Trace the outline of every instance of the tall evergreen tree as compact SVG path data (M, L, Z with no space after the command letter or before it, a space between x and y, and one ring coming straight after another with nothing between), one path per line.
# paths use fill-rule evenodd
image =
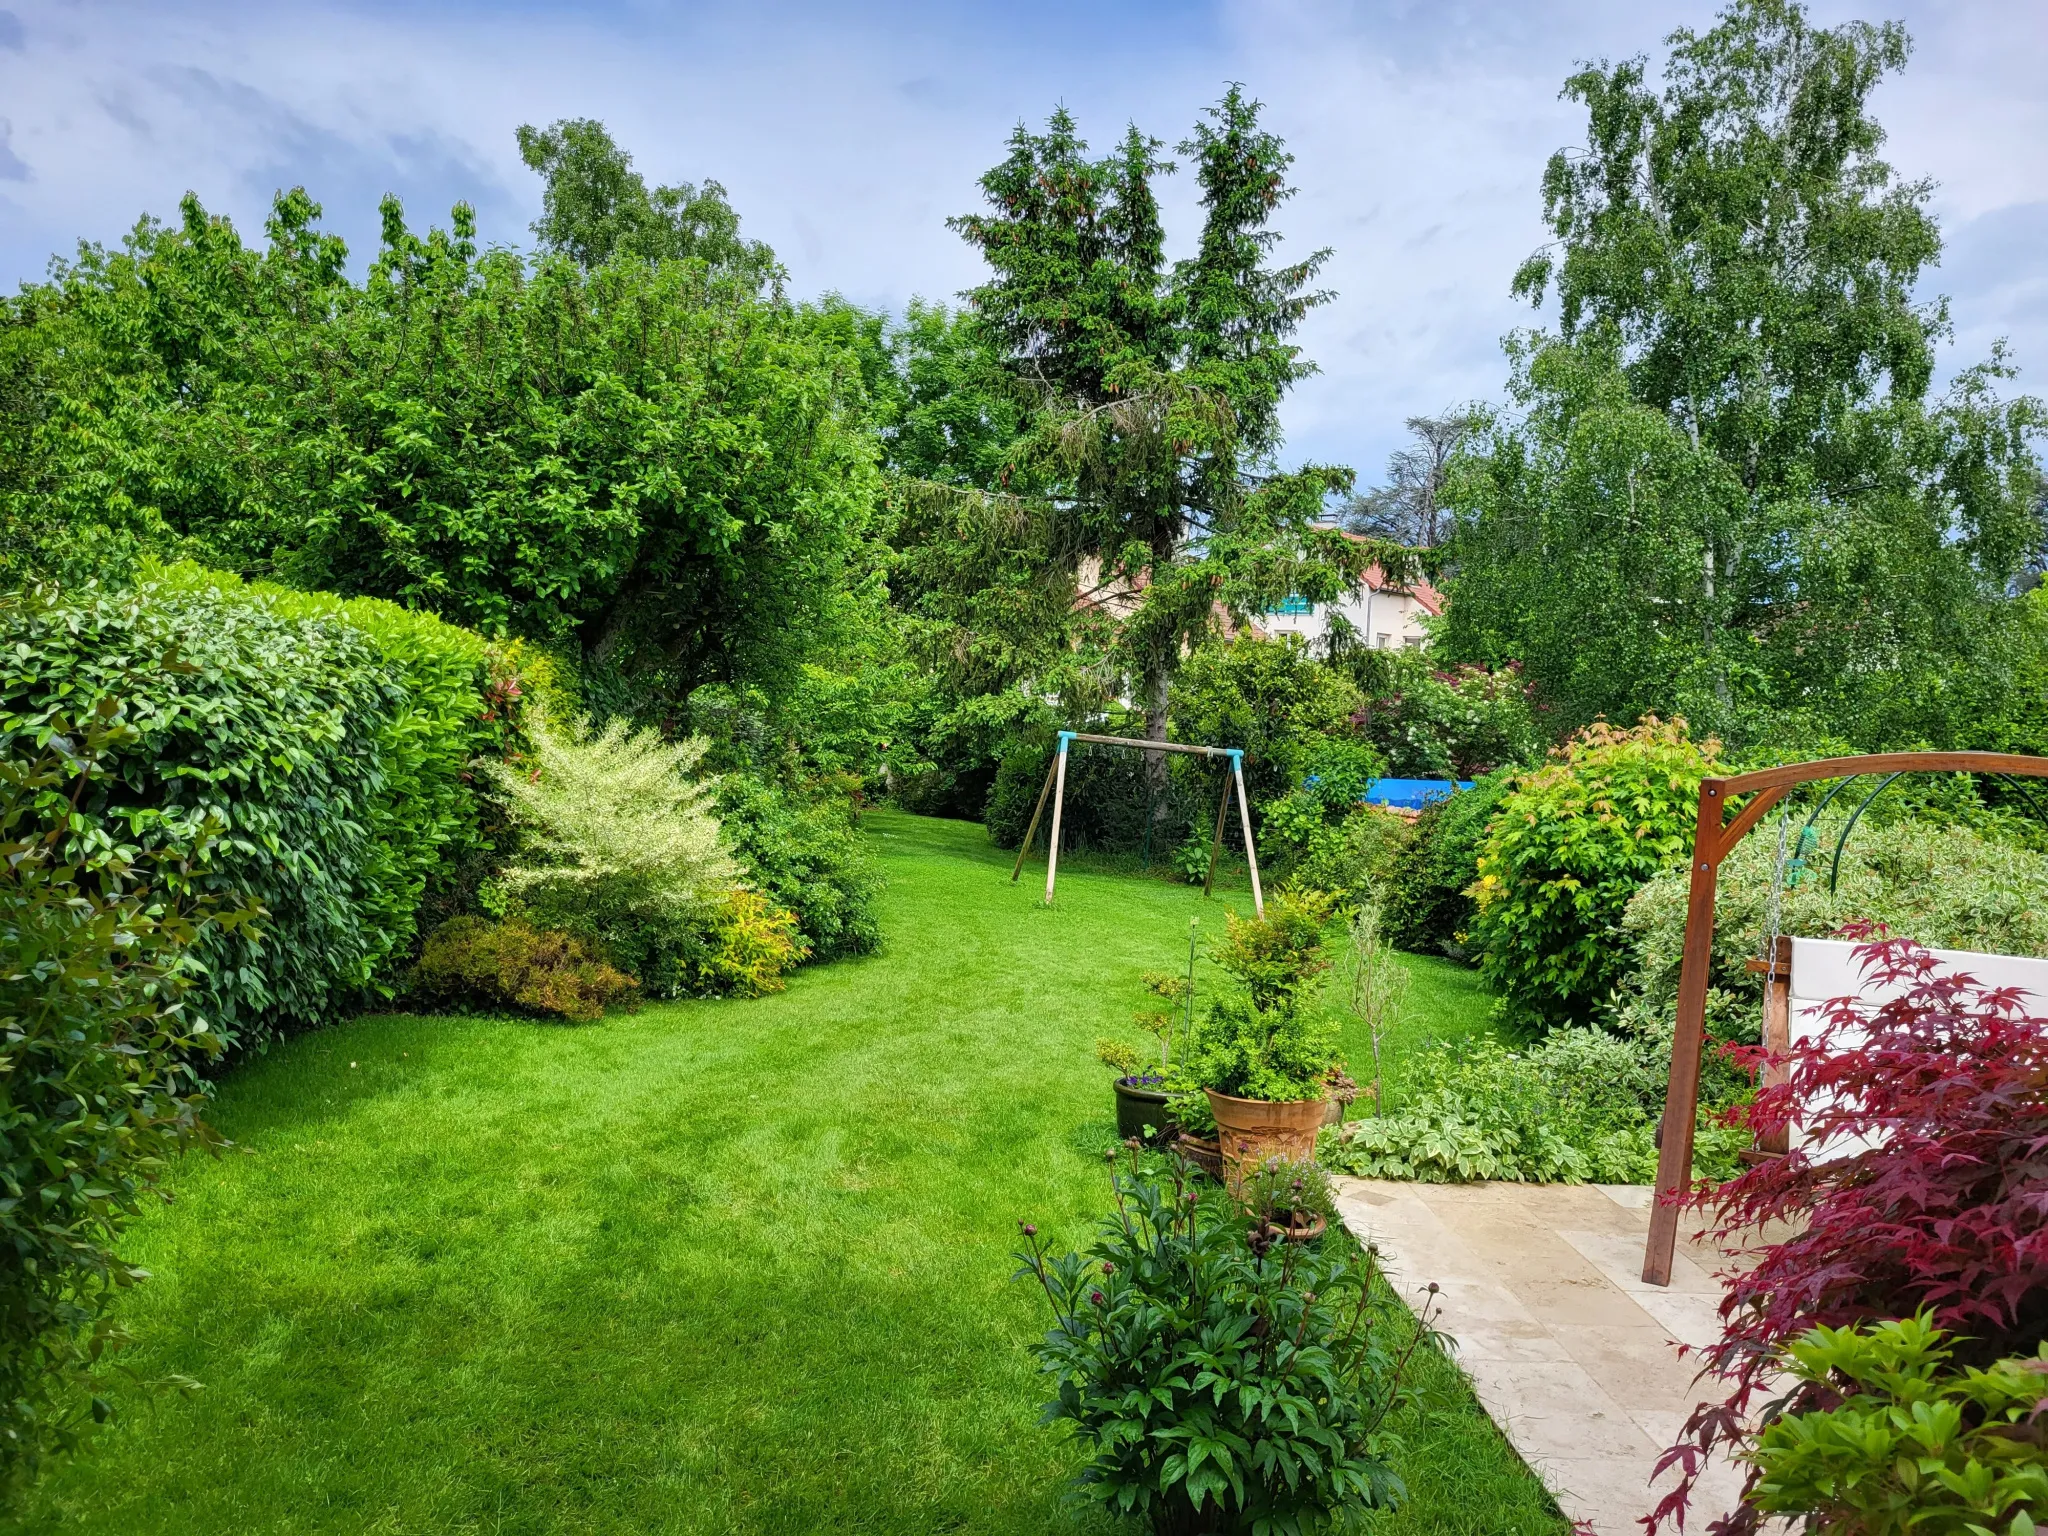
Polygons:
M1310 286L1327 253L1275 266L1272 215L1289 195L1285 145L1259 125L1260 106L1234 85L1181 146L1201 185L1205 227L1195 256L1169 267L1154 180L1175 171L1158 142L1131 126L1113 153L1093 159L1070 114L1058 109L1040 134L1018 127L1005 160L981 179L988 210L951 223L987 260L993 275L967 295L978 332L1032 406L1000 481L1002 488L1038 509L1045 556L1069 572L1084 558L1127 584L1134 604L1118 641L1152 740L1166 739L1169 683L1185 649L1211 634L1216 605L1254 613L1294 591L1324 602L1337 595L1370 553L1321 524L1325 495L1350 488L1349 471L1312 466L1287 474L1277 472L1278 407L1288 387L1313 370L1291 339L1308 310L1328 297ZM1165 754L1151 754L1147 767L1156 791L1165 789Z

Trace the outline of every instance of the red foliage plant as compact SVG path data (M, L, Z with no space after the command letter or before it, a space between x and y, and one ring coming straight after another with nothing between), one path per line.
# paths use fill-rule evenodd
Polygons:
M1821 1160L1799 1149L1685 1197L1727 1252L1769 1222L1793 1226L1797 1234L1748 1253L1754 1266L1724 1272L1723 1338L1704 1352L1703 1377L1732 1385L1727 1399L1697 1408L1658 1468L1681 1467L1684 1479L1644 1522L1649 1533L1673 1517L1681 1528L1693 1481L1710 1451L1739 1442L1755 1419L1835 1407L1838 1400L1823 1383L1787 1383L1776 1371L1778 1348L1810 1328L1910 1317L1923 1308L1955 1336L1958 1366L2034 1353L2048 1331L2048 1018L2027 1013L2023 991L1985 987L1939 962L1926 948L1860 923L1842 931L1856 940L1865 980L1897 992L1878 1007L1847 997L1830 1002L1820 1036L1797 1044L1783 1061L1790 1073L1735 1113L1760 1132L1797 1124L1810 1149L1860 1135L1875 1145ZM1709 1527L1714 1536L1750 1536L1761 1518L1745 1504ZM1754 1069L1767 1058L1753 1046L1728 1053Z

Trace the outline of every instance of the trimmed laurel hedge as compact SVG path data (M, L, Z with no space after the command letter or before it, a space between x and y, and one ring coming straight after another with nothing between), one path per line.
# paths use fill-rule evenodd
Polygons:
M411 944L420 896L445 847L474 836L476 810L463 767L486 740L482 695L487 646L474 634L376 600L348 600L255 586L186 566L151 572L132 588L35 589L0 598L0 739L34 733L57 712L84 713L105 697L120 701L137 730L117 750L112 774L81 799L72 836L86 846L150 815L146 848L168 859L174 884L195 896L260 903L264 914L247 928L203 934L193 956L200 971L187 1007L233 1043L256 1044L278 1029L319 1023L334 1007L367 994L388 995L387 972ZM221 840L207 865L179 868L201 826L218 824Z

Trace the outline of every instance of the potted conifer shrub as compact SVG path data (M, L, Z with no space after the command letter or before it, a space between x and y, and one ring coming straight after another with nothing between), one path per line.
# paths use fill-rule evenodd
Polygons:
M1215 960L1237 985L1210 1005L1194 1029L1176 1074L1177 1082L1202 1092L1216 1124L1226 1183L1241 1194L1247 1174L1275 1161L1298 1165L1313 1161L1317 1133L1329 1109L1332 1084L1343 1076L1336 1024L1316 1007L1311 994L1330 962L1323 949L1323 931L1330 914L1331 899L1315 892L1276 895L1262 919L1229 918L1226 936L1214 949Z

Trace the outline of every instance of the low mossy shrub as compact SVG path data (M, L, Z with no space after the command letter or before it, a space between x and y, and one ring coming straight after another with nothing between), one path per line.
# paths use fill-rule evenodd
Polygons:
M1351 1527L1365 1511L1395 1509L1406 1496L1391 1459L1398 1448L1385 1427L1404 1396L1405 1372L1433 1319L1413 1320L1377 1279L1375 1261L1337 1228L1313 1245L1282 1242L1264 1220L1218 1192L1199 1194L1181 1164L1144 1161L1133 1151L1130 1171L1111 1170L1115 1204L1086 1253L1056 1254L1027 1223L1018 1274L1042 1287L1054 1324L1032 1351L1056 1390L1045 1417L1069 1425L1088 1459L1078 1488L1112 1514L1139 1520L1160 1536L1199 1531L1305 1531Z
M412 978L411 991L418 1000L438 1006L505 1008L578 1022L595 1022L612 1004L632 1002L639 992L637 980L607 963L579 938L564 931L538 928L521 915L498 921L467 915L450 920L428 936Z
M37 729L0 728L0 1256L0 1504L54 1454L70 1451L112 1408L89 1387L126 1338L109 1311L117 1296L147 1278L112 1246L175 1152L218 1140L199 1118L207 1096L200 1070L224 1039L186 1006L197 970L194 941L248 923L253 908L226 909L193 892L194 878L223 846L224 824L177 810L136 808L130 820L76 824L74 808L104 796L140 744L141 733L118 700L102 697L81 714L44 711ZM174 822L173 852L147 847L160 820Z
M1479 853L1471 934L1487 977L1500 993L1502 1014L1517 1027L1538 1030L1589 1019L1625 973L1628 955L1618 930L1627 904L1646 881L1688 858L1695 824L1699 782L1712 768L1719 744L1691 741L1684 721L1648 718L1627 731L1599 722L1575 735L1544 767L1519 776L1495 808Z
M80 848L126 839L160 859L173 893L262 908L256 923L201 933L193 957L201 973L185 1006L231 1043L253 1044L278 1028L323 1023L337 1007L387 992L410 947L421 890L444 850L469 835L475 820L463 771L479 740L484 647L478 636L380 602L310 598L177 567L125 588L29 589L0 597L0 734L43 734L55 713L89 711L100 699L120 700L134 731L109 748L113 769L82 792L72 831ZM219 842L204 865L190 858L204 827L219 826Z
M1365 1177L1440 1183L1475 1181L1646 1183L1655 1180L1655 1129L1663 1110L1669 1049L1659 1042L1625 1038L1597 1028L1566 1028L1519 1052L1491 1039L1438 1047L1409 1064L1408 1077L1417 1086L1384 1114L1363 1116L1324 1133L1320 1155L1328 1165ZM1735 1170L1749 1134L1721 1123L1720 1104L1703 1107L1696 1135L1695 1169L1704 1176L1725 1177Z

